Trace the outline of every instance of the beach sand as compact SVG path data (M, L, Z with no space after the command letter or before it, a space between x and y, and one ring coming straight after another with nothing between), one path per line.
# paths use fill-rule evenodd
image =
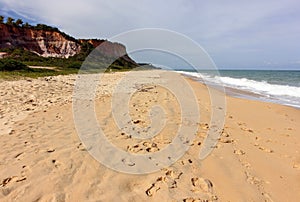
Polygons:
M197 126L197 132L189 150L177 161L172 165L150 174L133 175L112 170L103 165L91 156L79 138L75 127L72 106L72 95L77 75L70 75L15 81L1 81L0 86L0 148L0 201L296 201L300 199L300 110L286 106L226 96L226 108L219 109L226 111L224 128L213 151L207 158L200 160L199 153L208 131L211 127L210 122L212 116L211 109L219 107L211 104L209 93L222 93L213 89L208 90L206 86L189 78L184 78L194 91L200 111L200 119L193 123L187 123ZM160 105L164 110L168 119L165 126L155 138L136 140L127 133L121 132L111 114L112 93L115 85L128 73L117 73L105 74L97 90L95 105L95 111L99 124L109 140L117 147L132 154L145 154L160 151L170 143L175 136L181 121L181 107L176 96L152 82L147 86L137 86L138 91L129 102L129 111L135 125L145 127L151 123L147 115L151 106ZM140 77L147 77L152 81L161 79L162 73L171 76L175 73L156 70L135 72Z

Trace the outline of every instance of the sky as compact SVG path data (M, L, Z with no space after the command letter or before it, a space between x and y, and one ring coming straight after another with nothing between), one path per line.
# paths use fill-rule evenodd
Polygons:
M213 0L209 1L197 0L132 0L128 1L120 0L53 0L49 1L43 0L0 0L0 15L19 17L31 23L42 23L54 26L71 35L78 38L102 38L109 39L114 36L134 29L153 28L159 28L171 30L184 35L197 43L205 50L220 69L293 69L300 70L300 0L254 0L250 1L242 0ZM137 60L146 60L140 54L130 56Z

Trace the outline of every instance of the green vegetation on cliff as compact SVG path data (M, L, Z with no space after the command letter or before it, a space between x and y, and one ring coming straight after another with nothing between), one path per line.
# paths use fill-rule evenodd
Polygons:
M39 66L54 67L67 68L80 69L82 64L86 58L94 48L89 44L82 44L82 48L80 53L68 58L43 57L29 51L25 50L21 48L9 49L0 49L0 52L5 52L9 55L5 58L14 60L29 66ZM122 58L119 58L110 65L108 69L116 70L127 69L131 69L136 67L137 65L131 63ZM102 62L103 66L109 62L106 61L110 61L110 58L104 56L96 60ZM102 63L97 63L100 68Z
M77 40L73 37L59 30L58 28L50 26L43 24L31 25L27 22L24 24L23 20L21 19L14 20L16 19L9 17L7 17L6 22L5 24L11 26L19 27L24 28L29 28L35 30L51 31L60 33L62 36L71 41L73 41L77 42ZM0 24L4 24L4 21L5 17L1 15L0 18Z
M18 61L10 59L4 59L0 60L0 71L11 71L24 70L28 70L29 68L24 64Z
M104 40L84 40L78 40L61 31L57 28L42 24L31 25L26 22L25 25L22 19L15 19L8 17L4 23L5 17L0 16L0 24L7 27L8 32L4 36L10 36L16 37L12 30L20 30L18 33L26 33L21 30L43 31L58 33L64 38L69 41L73 41L80 46L80 52L68 58L58 57L43 57L37 54L35 50L28 50L27 46L22 46L23 42L16 42L14 37L8 38L8 40L14 40L11 42L15 42L13 46L9 46L6 48L9 41L3 40L3 47L0 51L6 53L0 61L0 77L4 75L18 75L34 77L52 75L74 73L78 72L85 60L94 49L97 44L104 42ZM114 56L113 54L115 49L108 50L108 53L97 55L96 62L91 65L87 65L87 69L93 68L97 71L97 68L106 68L108 65L107 71L124 71L132 69L138 66L135 62L126 55L117 59L111 65L111 61ZM42 69L30 68L30 66L54 67L54 69ZM118 45L110 42L111 48L114 48ZM18 39L23 40L24 35L20 35ZM125 46L119 45L119 47L123 47Z
M77 69L65 68L47 69L37 68L30 68L26 65L21 62L18 61L13 59L6 58L0 60L0 79L11 80L28 77L33 78L48 76L62 75L71 74L77 73L79 71Z

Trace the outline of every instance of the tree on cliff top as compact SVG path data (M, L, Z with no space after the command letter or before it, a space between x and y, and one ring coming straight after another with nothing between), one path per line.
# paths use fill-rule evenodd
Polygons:
M8 17L7 20L6 24L9 25L13 25L13 24L15 20L16 19L14 19L10 17Z
M30 28L31 26L27 21L26 23L21 26L25 28Z
M23 23L24 22L20 19L17 19L16 23L14 23L18 26L22 25Z
M4 21L4 16L0 16L0 23L2 24Z

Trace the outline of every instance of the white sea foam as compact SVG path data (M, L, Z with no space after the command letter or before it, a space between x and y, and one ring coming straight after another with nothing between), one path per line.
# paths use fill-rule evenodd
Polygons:
M264 97L264 100L273 101L279 103L293 106L300 107L300 87L285 85L271 84L265 81L257 81L245 78L237 78L217 76L213 76L203 73L192 72L178 71L178 72L183 74L189 76L203 80L205 83L212 84L221 85L225 87L228 87L241 90L249 91L254 93L259 94ZM266 99L269 98L270 100Z

